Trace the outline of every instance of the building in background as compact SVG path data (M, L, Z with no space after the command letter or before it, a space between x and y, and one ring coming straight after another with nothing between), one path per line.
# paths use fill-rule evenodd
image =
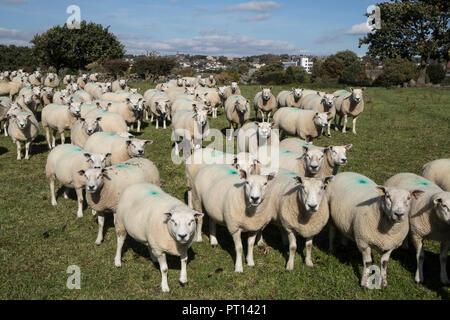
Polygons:
M311 74L312 69L313 65L313 62L311 58L309 57L301 57L300 60L300 66L301 66L305 69L308 74Z

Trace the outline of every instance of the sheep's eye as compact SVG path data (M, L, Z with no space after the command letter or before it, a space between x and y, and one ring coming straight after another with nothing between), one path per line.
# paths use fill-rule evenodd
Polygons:
M408 197L407 200L411 200L411 197Z

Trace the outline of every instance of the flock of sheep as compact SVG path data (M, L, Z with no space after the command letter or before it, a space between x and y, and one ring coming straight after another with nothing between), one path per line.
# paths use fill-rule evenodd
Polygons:
M355 242L362 256L364 270L361 281L361 287L367 287L372 263L371 249L381 250L381 284L387 286L387 265L391 252L402 245L408 234L416 249L417 267L415 282L423 282L424 239L441 241L441 283L450 284L445 267L450 243L450 159L438 159L423 166L423 176L401 172L379 186L369 178L354 172L338 173L339 168L347 164L347 153L353 145L318 147L312 141L325 133L331 138L331 124L334 119L336 131L344 117L342 132L346 131L347 117L353 117L353 134L357 119L364 109L363 89L342 90L330 93L294 88L274 96L271 88L261 88L254 98L253 105L257 121L250 121L250 101L242 96L237 82L225 87L217 87L214 77L182 77L160 84L141 95L122 80L106 83L98 81L98 74L64 77L65 89L59 90L58 75L50 73L45 76L39 71L29 74L19 71L1 73L0 91L0 120L5 122L3 128L17 146L17 159L21 160L21 143L25 143L25 159L29 158L31 144L40 131L35 115L38 105L43 105L41 119L49 150L45 172L50 185L51 203L56 206L55 185L56 180L65 188L64 198L69 188L75 189L78 203L77 218L83 217L83 188L87 202L98 219L98 234L95 243L99 246L103 239L104 215L113 212L117 239L117 248L114 265L120 268L122 248L127 235L148 246L152 260L159 263L162 279L161 290L168 293L166 254L181 256L180 283L187 283L187 252L193 242L202 242L202 226L204 214L208 216L210 245L217 246L216 224L225 225L234 240L236 254L235 272L243 272L241 233L248 232L247 266L254 266L253 245L264 246L262 232L269 222L279 226L283 242L290 247L286 270L293 270L297 235L306 239L306 264L313 267L312 239L328 225L331 252L336 231ZM142 122L150 117L158 130L160 122L164 130L170 120L176 153L180 153L179 140L189 148L183 148L188 199L187 204L165 192L161 187L159 171L153 162L143 157L146 146L154 142L135 138L129 132L136 123L138 133ZM216 118L222 109L230 126L227 139L236 139L238 154L231 154L209 148L202 148L202 141L210 134L209 117ZM71 130L71 144L65 144L64 132ZM277 129L290 136L280 141ZM56 133L61 135L61 145L56 145Z

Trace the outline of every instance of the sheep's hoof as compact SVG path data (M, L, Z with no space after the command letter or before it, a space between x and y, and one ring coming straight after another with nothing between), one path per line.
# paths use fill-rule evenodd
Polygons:
M95 243L97 246L101 244L103 242L100 240L96 240Z
M77 218L79 219L83 218L83 214L77 214Z
M311 262L313 261L306 261L306 265L309 267L313 267L315 265Z
M213 248L217 248L218 246L218 244L211 244L212 249Z
M170 292L170 289L167 287L163 287L162 290L162 292L166 293Z
M186 281L179 280L180 285L183 287L188 283L187 279Z
M327 134L327 135L330 139L332 137L331 134Z
M119 261L115 261L114 265L116 266L114 267L120 268L121 266L121 262Z

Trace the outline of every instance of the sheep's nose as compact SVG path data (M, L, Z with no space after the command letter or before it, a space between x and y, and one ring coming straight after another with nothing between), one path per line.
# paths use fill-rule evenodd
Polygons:
M257 201L261 198L257 197L254 197L252 196L250 197L253 203L259 202Z
M88 185L88 190L94 190L95 189L95 185Z
M139 155L140 154L143 154L144 152L144 150L138 150Z
M317 210L317 206L319 205L315 204L313 205L311 204L308 205L309 207L312 211L316 211Z
M317 170L318 169L318 165L312 165L310 166L312 170Z
M398 219L396 220L401 220L403 218L404 214L402 213L394 213L394 216Z
M346 163L348 161L346 160L348 159L345 158L341 159L342 164L343 163Z
M187 236L187 234L179 234L179 236L178 234L179 238L181 238L183 241Z

